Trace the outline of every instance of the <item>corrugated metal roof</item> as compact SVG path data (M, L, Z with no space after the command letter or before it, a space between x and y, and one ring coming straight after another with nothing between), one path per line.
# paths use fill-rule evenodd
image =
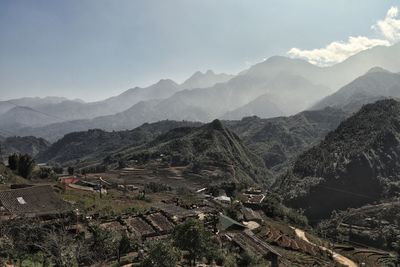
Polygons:
M42 186L36 186L18 189L8 190L4 191L0 191L0 202L3 207L9 212L13 215L18 216L25 216L30 217L34 216L52 214L61 213L70 210L70 205L64 201L53 191L52 187L48 185Z

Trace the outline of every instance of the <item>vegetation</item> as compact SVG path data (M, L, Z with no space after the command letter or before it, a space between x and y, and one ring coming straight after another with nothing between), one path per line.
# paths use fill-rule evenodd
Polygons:
M142 146L124 149L113 155L108 160L112 162L117 162L123 160L132 162L132 164L155 164L171 166L182 166L188 168L188 171L211 179L218 183L230 181L236 183L245 182L250 184L255 182L265 184L271 183L270 176L262 160L254 154L245 146L242 143L238 136L223 126L220 121L216 120L211 123L195 128L176 128L156 138L147 144Z
M339 109L327 108L321 110L305 111L292 116L263 119L256 117L246 117L239 121L225 121L223 122L226 127L237 133L247 147L253 152L262 158L267 168L272 171L275 176L281 174L298 155L310 148L324 138L326 134L333 130L346 118L347 114Z
M24 137L16 136L12 136L3 139L5 140L0 140L0 156L4 156L6 157L13 154L27 154L33 157L49 148L50 147L50 143L42 138L38 138L33 136L22 136Z
M400 168L398 164L400 153L399 149L400 131L398 127L400 120L400 103L394 100L383 100L365 106L357 113L339 125L337 129L326 136L325 140L318 145L299 156L291 170L277 180L276 189L282 194L287 203L294 207L305 208L305 214L315 219L327 218L333 210L337 210L361 206L367 203L372 203L386 197L392 197L400 193L400 188L398 179L400 172Z
M190 266L195 266L196 260L200 259L203 257L211 256L215 250L214 251L215 245L213 245L210 232L204 228L203 224L196 220L190 219L179 225L176 227L173 236L174 243L176 247L189 253L188 257Z
M262 206L263 211L268 217L285 221L285 222L293 224L300 226L307 226L308 222L307 217L300 212L293 209L287 207L283 204L281 199L278 195L273 193L269 193L263 201Z
M21 176L25 178L29 178L32 172L35 165L35 163L31 156L27 155L28 154L22 155L18 154L9 155L8 162L10 169L15 171Z
M49 147L46 151L43 151L37 156L40 161L49 161L65 165L74 163L98 161L104 158L105 164L118 163L111 160L108 155L123 148L139 146L170 130L174 128L185 126L197 126L201 124L183 121L182 122L174 121L161 121L156 123L146 123L141 126L129 131L115 131L109 132L97 129L67 134ZM120 167L126 167L122 163Z
M177 266L180 261L181 253L178 249L173 246L171 242L167 241L156 241L148 243L149 250L147 254L143 260L141 264L144 267L173 267Z

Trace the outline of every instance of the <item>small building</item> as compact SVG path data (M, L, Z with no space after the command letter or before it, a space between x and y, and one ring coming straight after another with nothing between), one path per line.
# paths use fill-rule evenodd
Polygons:
M244 206L241 210L242 213L245 220L248 221L252 221L256 222L260 224L263 223L264 219L263 218L262 212L253 210L253 209L245 207Z
M167 217L165 216L160 212L156 212L145 216L146 221L148 221L157 231L160 235L164 235L172 233L175 225L170 221L169 221Z
M35 186L23 188L0 191L0 219L8 219L26 217L42 217L46 216L64 214L71 211L71 206L66 202L62 200L58 194L54 191L52 187L48 185L42 186Z
M230 204L231 203L231 199L230 197L221 195L221 196L216 197L213 199L219 202L226 204Z
M153 227L142 218L138 216L134 217L132 217L125 219L124 218L124 222L127 226L129 232L135 237L143 239L150 237L157 236L157 232L153 229Z
M60 183L65 184L74 184L80 181L81 180L74 176L67 176L65 177L59 177L59 179Z
M246 226L227 216L221 213L219 215L219 221L217 227L218 230L221 231L241 231L247 228L246 227Z
M180 222L185 220L189 218L197 218L198 216L195 211L186 209L174 204L159 203L154 206L160 210L165 214L174 222Z

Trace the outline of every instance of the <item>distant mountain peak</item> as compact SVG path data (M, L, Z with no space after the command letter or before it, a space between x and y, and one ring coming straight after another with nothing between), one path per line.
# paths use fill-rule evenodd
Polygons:
M178 84L172 80L170 79L162 79L158 81L155 85L160 86L177 86Z
M200 71L197 71L181 84L181 88L185 89L204 88L213 86L217 83L222 83L227 81L233 77L233 75L224 74L224 73L217 74L212 70L210 69L204 72L204 73Z
M377 66L375 67L374 67L369 70L368 71L366 74L373 73L383 72L384 73L391 73L391 72L381 67Z

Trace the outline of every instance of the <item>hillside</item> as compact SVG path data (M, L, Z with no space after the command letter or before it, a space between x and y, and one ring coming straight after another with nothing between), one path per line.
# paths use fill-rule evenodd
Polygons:
M380 99L393 97L396 98L400 97L400 74L391 72L377 67L370 70L364 75L356 79L352 82L345 86L335 93L323 99L316 104L312 109L320 109L329 106L343 109L350 112L354 112L360 109L362 105L375 102Z
M299 156L294 164L293 168L280 178L276 183L276 187L291 206L305 209L306 214L311 218L319 218L328 216L334 210L356 207L398 194L400 190L400 166L399 162L400 148L400 103L394 100L382 100L372 104L366 105L357 113L340 124L337 129L327 135L321 143Z
M238 121L223 121L226 126L239 135L249 149L261 157L268 169L278 174L284 170L296 156L310 148L324 138L327 133L335 129L341 121L345 119L347 114L340 110L331 108L315 111L305 111L295 115L287 117L280 117L268 119L261 119L257 117L248 117Z
M31 136L19 137L15 136L13 137L9 137L2 139L0 137L0 143L2 155L4 158L11 154L16 153L24 154L28 154L32 156L35 156L41 152L42 152L49 148L50 144L49 142L42 138L38 138Z
M198 126L201 124L192 122L164 121L150 124L146 123L139 127L128 131L119 131L107 132L102 130L96 129L80 132L76 132L68 134L50 146L49 148L38 155L37 160L45 162L54 162L66 165L69 163L76 163L101 159L114 151L117 151L125 147L137 146L154 139L156 137L170 130L179 127Z
M158 137L154 140L142 146L125 149L114 154L106 160L111 163L115 163L119 161L123 161L130 166L160 166L183 167L185 173L191 176L195 175L199 181L215 183L231 181L235 182L260 183L266 184L271 182L270 177L261 159L251 152L241 141L238 136L223 126L220 121L216 120L211 123L198 127L187 127L174 129Z

